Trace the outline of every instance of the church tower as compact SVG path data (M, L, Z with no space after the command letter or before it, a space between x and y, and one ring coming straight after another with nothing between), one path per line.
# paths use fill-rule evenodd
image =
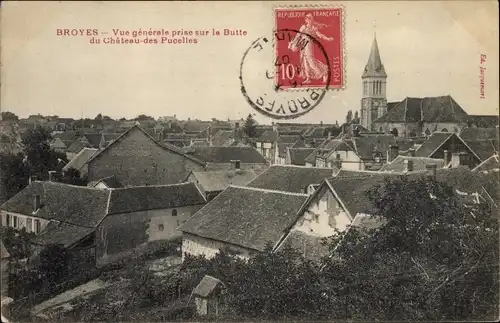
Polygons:
M376 36L374 36L369 58L362 75L362 85L363 87L361 105L361 125L370 130L374 130L372 125L373 121L385 114L387 111L386 86L387 75L383 64L382 64L378 47Z

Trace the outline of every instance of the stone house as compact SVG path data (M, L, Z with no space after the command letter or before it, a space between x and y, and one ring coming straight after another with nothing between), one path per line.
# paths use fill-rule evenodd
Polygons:
M179 228L183 233L182 251L184 260L186 254L195 255L203 255L208 258L214 257L222 248L235 253L244 259L248 259L255 253L263 251L267 244L276 245L283 236L287 227L307 198L306 194L275 191L245 187L230 186L191 217L184 225Z
M258 152L255 148L247 146L243 147L239 146L221 147L215 147L199 147L193 148L188 154L193 157L206 163L205 170L217 170L238 169L247 170L251 169L258 173L262 172L263 170L267 169L268 165L265 159Z
M118 260L137 252L141 252L150 241L178 239L182 233L176 229L180 225L205 204L205 199L193 183L185 183L170 185L146 186L112 189L101 189L90 187L76 186L54 182L46 182L34 181L9 200L0 206L1 224L18 229L24 228L29 232L33 232L37 235L32 242L39 251L44 245L55 244L63 246L71 254L70 263L74 265L75 270L83 270Z
M285 163L283 164L288 165L306 166L306 158L316 149L314 148L305 148L287 147L286 150Z
M273 165L246 185L247 187L295 193L307 193L309 185L320 184L327 178L338 172L338 168L312 168L300 166L286 165Z
M226 170L209 171L199 172L191 172L186 179L186 181L194 183L202 193L207 201L213 200L212 199L227 188L232 185L237 186L245 186L257 176L257 173L251 169L247 170L237 169L230 169Z
M142 248L146 247L148 242L173 240L182 236L178 228L206 203L204 197L193 183L180 183L180 184L149 186L142 186L113 189L108 190L109 194L109 202L106 216L96 230L96 245L98 266L128 257L135 252L141 252Z
M138 126L134 126L120 136L104 149L95 154L88 162L88 175L89 181L96 181L103 178L115 175L120 182L126 186L171 184L182 182L190 171L197 171L204 170L206 163L192 156L186 154L178 148L168 144L163 145L155 140Z
M480 157L459 135L455 133L436 132L428 137L428 139L419 146L414 153L410 151L410 157L413 153L417 157L425 157L445 160L445 166L450 163L453 156L459 156L461 165L465 165L472 169L478 165L484 160L492 155Z
M63 173L67 171L71 168L78 170L80 172L80 176L83 177L87 175L88 173L88 166L87 162L92 156L98 152L98 149L92 148L84 148L80 150L80 152L73 157L62 169Z

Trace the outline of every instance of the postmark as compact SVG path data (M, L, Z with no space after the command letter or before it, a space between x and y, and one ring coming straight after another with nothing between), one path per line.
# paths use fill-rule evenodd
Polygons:
M330 84L331 72L330 60L326 51L318 40L310 35L290 29L276 30L270 37L261 37L254 41L244 53L240 66L240 72L241 92L249 105L262 114L274 119L292 119L297 118L307 113L316 107L326 95ZM326 76L326 81L320 86L305 88L300 91L290 91L300 85L293 79L288 80L286 84L287 90L282 85L275 82L282 69L290 69L290 59L286 54L279 58L275 57L275 47L284 44L288 44L299 36L303 40L300 46L312 46L325 62Z
M283 64L276 65L275 81L281 90L321 88L328 82L328 89L343 89L345 85L344 32L344 7L274 7L275 30L297 30L296 36L288 42L276 42L275 47L275 58ZM326 51L327 55L323 55L319 45ZM310 42L311 36L317 42ZM329 60L330 70L328 70L327 58ZM286 57L287 63L283 61Z

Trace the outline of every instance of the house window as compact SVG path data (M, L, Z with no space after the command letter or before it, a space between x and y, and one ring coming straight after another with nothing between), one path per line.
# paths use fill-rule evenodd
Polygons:
M164 224L158 224L158 231L161 231L159 232L164 231Z
M41 229L41 225L40 220L37 219L33 222L35 222L35 234L36 234L40 233Z
M17 216L13 216L13 226L14 228L18 228L18 218Z
M178 210L174 209L172 211L172 216L177 216L177 211Z
M341 156L338 152L336 155L336 159L339 160L340 160Z
M11 225L11 216L12 215L8 214L6 216L6 226L10 227Z
M26 228L27 232L32 232L33 228L32 222L34 221L30 218L27 218L26 221Z

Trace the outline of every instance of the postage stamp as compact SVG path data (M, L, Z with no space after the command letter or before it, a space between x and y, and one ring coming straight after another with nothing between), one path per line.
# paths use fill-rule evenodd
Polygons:
M275 119L295 119L307 113L319 105L327 93L331 76L331 70L327 52L315 38L294 30L276 30L272 36L258 38L252 43L245 52L240 64L240 72L241 92L250 106L263 115ZM306 40L305 43L311 43L313 48L317 48L319 53L324 57L326 76L326 82L311 87L303 88L299 91L291 91L299 85L292 80L286 84L289 90L283 89L281 85L275 82L281 66L289 66L290 59L285 55L278 60L270 61L274 54L274 47L285 45L298 36Z
M345 88L344 47L344 7L294 7L274 8L275 29L283 31L295 31L295 36L286 42L276 42L275 50L276 69L275 73L277 86L282 90L317 88L324 88L326 84L329 89L341 89Z

